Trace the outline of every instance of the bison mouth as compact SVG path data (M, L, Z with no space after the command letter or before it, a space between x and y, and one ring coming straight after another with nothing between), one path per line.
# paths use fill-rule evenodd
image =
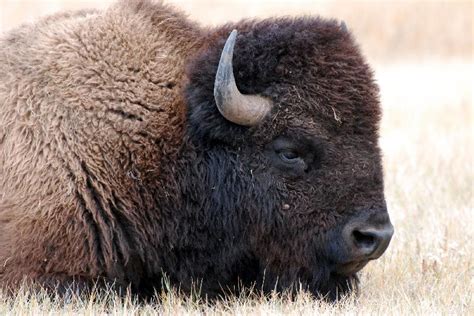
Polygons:
M320 297L323 296L326 301L334 302L351 293L354 292L358 295L359 283L359 279L357 273L365 267L370 260L361 259L359 260L336 262L329 260L326 267L326 277L321 278L312 292L316 294Z
M353 261L346 263L337 265L334 269L334 273L341 276L345 276L347 277L355 274L365 267L369 261L370 260L361 260L359 261Z

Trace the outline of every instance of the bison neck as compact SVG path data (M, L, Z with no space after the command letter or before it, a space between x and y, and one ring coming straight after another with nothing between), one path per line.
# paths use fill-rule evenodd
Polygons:
M248 280L253 280L259 268L250 251L250 243L251 219L248 213L248 193L243 191L249 180L239 174L241 167L236 155L220 148L201 148L190 141L185 141L180 153L172 164L163 164L171 168L162 168L155 194L155 214L159 214L157 222L152 224L153 238L157 250L155 259L148 269L151 275L149 284L155 286L162 284L158 279L163 278L163 272L172 284L179 285L181 289L191 291L194 281L207 294L215 293L237 282L244 283Z

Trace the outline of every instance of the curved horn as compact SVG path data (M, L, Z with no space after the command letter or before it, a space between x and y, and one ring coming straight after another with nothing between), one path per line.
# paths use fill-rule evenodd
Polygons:
M233 29L226 42L222 52L215 80L214 89L214 96L216 104L221 114L228 120L239 125L250 126L258 124L269 112L272 108L272 104L270 100L261 96L255 95L245 95L241 94L236 85L233 70L232 61L234 45L236 40L237 31Z

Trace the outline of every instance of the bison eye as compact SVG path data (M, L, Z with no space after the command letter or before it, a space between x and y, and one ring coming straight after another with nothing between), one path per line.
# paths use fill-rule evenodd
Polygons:
M315 170L319 168L321 163L324 152L323 153L324 140L317 137L311 137L304 135L296 135L292 136L282 135L276 138L266 146L265 153L269 160L275 168L282 172L283 175L295 178L301 177L310 173L311 170Z
M295 141L291 138L284 136L280 136L274 140L268 145L267 150L268 157L275 167L283 172L286 176L297 177L302 176L308 169L308 165L306 159L307 154L305 154L304 146L301 146L300 142Z
M289 151L289 150L287 151L282 151L278 153L278 155L282 161L289 164L293 164L297 163L301 161L301 159L297 153L293 151Z

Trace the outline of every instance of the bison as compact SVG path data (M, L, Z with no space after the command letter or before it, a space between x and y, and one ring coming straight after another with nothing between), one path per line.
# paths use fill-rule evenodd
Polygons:
M265 292L302 288L330 300L357 288L357 273L369 261L381 257L394 233L385 204L378 130L381 114L379 92L371 71L346 24L317 17L290 17L240 21L213 28L203 28L172 7L147 0L120 1L104 11L84 11L60 13L6 33L0 41L0 287L14 292L23 283L64 291L75 289L85 291L96 285L127 289L145 298L161 288L164 278L186 292L199 282L202 294L212 297L239 286L255 286Z

